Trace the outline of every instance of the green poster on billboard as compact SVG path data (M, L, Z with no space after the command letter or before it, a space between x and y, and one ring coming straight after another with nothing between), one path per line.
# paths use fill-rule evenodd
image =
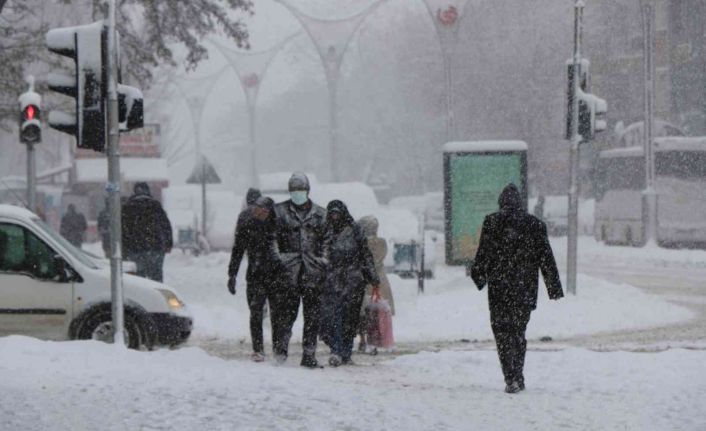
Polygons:
M446 168L447 210L447 263L452 264L463 264L473 259L477 250L482 226L485 216L498 210L498 197L504 187L511 182L517 185L525 197L525 152L495 152L487 151L485 152L455 152L447 154Z

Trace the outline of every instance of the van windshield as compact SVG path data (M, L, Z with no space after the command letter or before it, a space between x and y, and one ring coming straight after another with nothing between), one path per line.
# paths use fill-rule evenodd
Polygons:
M706 152L696 151L664 151L656 154L655 163L656 174L659 176L670 177L686 180L693 180L702 181L706 180Z
M93 269L97 269L100 267L87 254L70 243L42 220L38 218L33 218L33 221L40 229L57 242L76 259L86 266Z

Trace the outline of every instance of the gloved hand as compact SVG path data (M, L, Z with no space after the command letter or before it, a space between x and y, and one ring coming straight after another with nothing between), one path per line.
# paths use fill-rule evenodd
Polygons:
M236 293L236 277L234 276L232 277L230 277L227 284L228 287L228 291L233 295L237 294Z

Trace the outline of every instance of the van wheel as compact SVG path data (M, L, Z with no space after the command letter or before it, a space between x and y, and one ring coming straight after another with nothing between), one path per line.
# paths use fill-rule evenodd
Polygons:
M112 314L110 310L99 310L88 315L84 320L81 325L76 338L82 340L92 339L107 342L112 342ZM125 312L124 316L125 338L125 343L129 349L138 349L143 345L150 347L145 338L146 331L132 312Z

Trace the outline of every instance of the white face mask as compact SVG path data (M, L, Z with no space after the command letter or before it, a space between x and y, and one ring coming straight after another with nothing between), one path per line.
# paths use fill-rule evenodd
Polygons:
M299 206L305 204L308 200L308 192L306 191L293 191L289 193L294 204Z

